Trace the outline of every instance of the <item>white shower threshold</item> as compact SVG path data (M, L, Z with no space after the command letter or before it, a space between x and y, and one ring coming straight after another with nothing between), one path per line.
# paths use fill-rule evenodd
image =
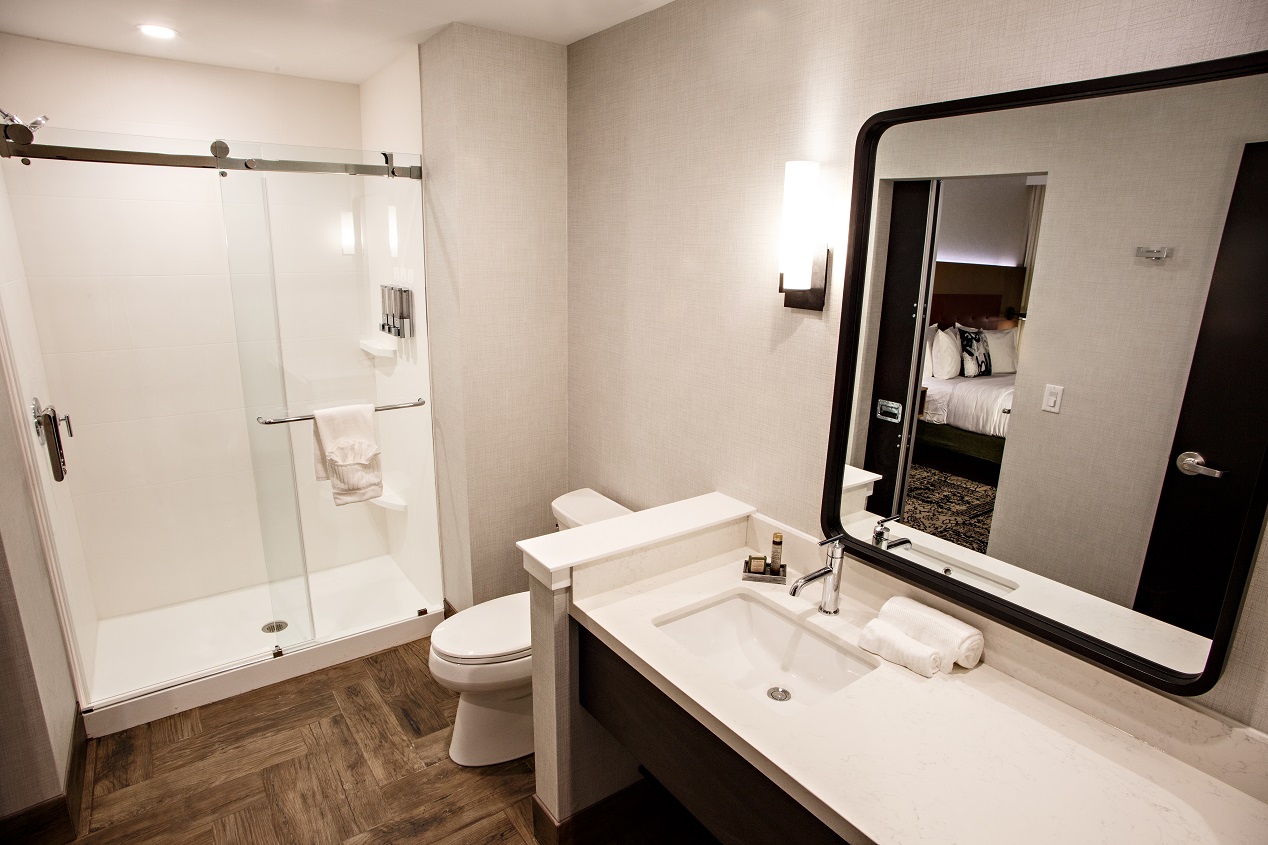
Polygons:
M426 636L443 616L443 599L423 596L390 556L384 555L312 573L307 577L316 637L294 645L294 629L278 635L264 633L261 626L277 618L270 585L265 584L106 620L99 622L95 670L91 686L91 710L84 715L90 736L101 735ZM286 620L303 633L307 620ZM273 650L280 641L286 655L274 659ZM279 594L294 594L284 581Z

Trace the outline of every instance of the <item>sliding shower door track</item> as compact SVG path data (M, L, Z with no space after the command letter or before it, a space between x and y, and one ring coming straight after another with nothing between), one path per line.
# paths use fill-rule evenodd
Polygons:
M210 169L230 171L338 173L415 179L422 180L422 166L395 166L393 153L383 152L385 164L355 164L349 163L230 157L227 143L218 140L211 145L211 155L189 155L36 144L19 144L7 139L0 139L0 157L17 157L27 164L33 159Z

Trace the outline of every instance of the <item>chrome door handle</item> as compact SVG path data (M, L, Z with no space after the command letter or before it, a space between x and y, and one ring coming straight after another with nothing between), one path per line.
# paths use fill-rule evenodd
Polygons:
M41 444L45 446L54 481L59 482L63 481L66 475L66 464L59 423L65 421L68 436L73 436L69 415L59 417L55 408L51 405L44 407L37 398L32 400L31 410L35 427Z
M1202 475L1217 478L1224 477L1224 471L1218 470L1205 466L1205 460L1201 454L1193 451L1186 451L1176 457L1176 466L1181 472L1187 475Z

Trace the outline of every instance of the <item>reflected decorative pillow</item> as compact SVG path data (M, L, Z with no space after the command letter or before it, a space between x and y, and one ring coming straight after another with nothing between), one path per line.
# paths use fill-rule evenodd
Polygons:
M933 338L932 357L933 361L932 372L932 377L938 379L951 379L959 376L961 371L961 363L960 358L961 346L957 330L953 327L943 331L935 332Z
M1003 330L984 331L991 363L992 374L1000 374L1015 373L1017 369L1017 328L1011 328Z
M927 379L933 377L933 344L939 328L934 324L927 327L924 338L923 362L922 373L922 379Z
M967 377L988 376L992 374L991 363L991 358L984 331L975 329L958 329L961 347L961 375Z

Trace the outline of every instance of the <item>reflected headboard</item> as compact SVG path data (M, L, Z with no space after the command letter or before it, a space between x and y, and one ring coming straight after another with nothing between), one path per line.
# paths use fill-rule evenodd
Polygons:
M932 297L929 324L937 323L942 330L958 323L967 326L992 330L1017 324L1015 320L1005 321L1001 315L1002 305L1002 297L998 294L942 294L934 293Z

